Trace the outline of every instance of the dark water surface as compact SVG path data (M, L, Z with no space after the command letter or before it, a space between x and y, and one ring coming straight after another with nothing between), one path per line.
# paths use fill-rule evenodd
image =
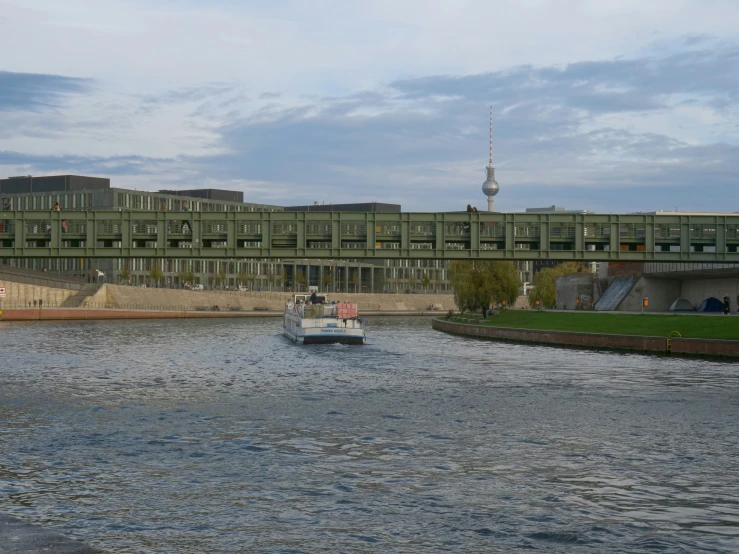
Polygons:
M434 332L427 318L370 319L366 346L294 346L281 338L279 319L1 324L2 358L0 373L0 511L56 529L113 552L556 552L739 552L739 366L735 364L547 348L468 340Z

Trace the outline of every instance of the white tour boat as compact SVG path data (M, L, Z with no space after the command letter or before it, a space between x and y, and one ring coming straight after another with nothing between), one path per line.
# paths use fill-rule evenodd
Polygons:
M310 304L305 301L310 299L310 295L303 295L297 294L285 307L283 330L284 335L294 342L301 344L329 344L333 343L350 344L362 344L366 341L364 321L357 317L357 304L341 303L332 304L322 303ZM316 298L320 302L326 302L326 295L321 295Z

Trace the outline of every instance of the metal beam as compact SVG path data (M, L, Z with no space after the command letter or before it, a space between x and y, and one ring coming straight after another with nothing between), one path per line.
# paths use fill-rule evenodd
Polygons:
M438 259L629 261L660 262L739 262L739 215L663 215L487 213L241 212L163 212L127 210L107 211L16 211L0 212L0 258L187 258Z

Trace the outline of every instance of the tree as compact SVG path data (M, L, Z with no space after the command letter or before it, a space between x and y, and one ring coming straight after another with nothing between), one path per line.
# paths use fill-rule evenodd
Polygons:
M517 272L512 262L504 261L455 261L450 264L450 280L454 290L455 302L461 311L474 311L483 307L487 307L493 302L502 302L503 300L512 305L517 298L520 284Z
M275 277L274 273L271 269L267 271L266 277L269 287L270 292L272 290L272 286L275 282Z
M127 283L130 281L131 275L131 271L130 271L128 263L126 262L123 267L119 272L118 275L119 279Z
M330 290L330 288L333 282L333 277L331 268L329 268L329 271L323 273L323 286L327 289L325 290Z
M237 277L237 282L238 282L240 286L246 286L249 280L249 275L245 266L246 265L242 265Z
M281 277L283 288L288 285L288 273L287 268L283 266L282 269L281 273Z
M182 270L178 275L180 282L181 287L186 283L192 284L194 282L195 278L194 274L193 274L192 270L188 269L189 270Z
M536 301L539 300L542 307L551 309L555 307L556 303L556 277L579 272L590 273L582 264L575 262L565 262L553 267L544 269L538 272L534 277L534 286L529 295L530 305L535 306Z
M302 291L304 286L305 287L307 282L306 279L304 272L299 269L296 271L295 280L296 285L295 289L299 292L298 288L299 286Z
M354 293L359 292L359 287L361 283L361 279L358 270L355 270L351 278L351 283L354 287Z
M225 282L226 278L226 274L224 270L220 269L215 275L215 279L216 285L220 286L222 290L223 283Z
M434 282L434 292L437 293L438 293L439 289L440 288L442 284L442 280L438 276L434 278L433 284Z
M429 286L431 283L431 281L427 274L424 272L421 279L421 284L424 290L424 292L428 292L427 290Z
M148 275L151 281L152 285L156 284L157 286L162 279L163 278L163 274L159 268L157 262L153 260L151 268Z

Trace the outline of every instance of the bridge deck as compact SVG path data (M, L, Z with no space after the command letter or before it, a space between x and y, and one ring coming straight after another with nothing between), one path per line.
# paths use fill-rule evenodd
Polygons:
M739 215L671 215L466 213L250 212L199 212L97 211L0 211L0 258L82 257L93 258L311 258L356 259L371 258L531 260L739 262Z

